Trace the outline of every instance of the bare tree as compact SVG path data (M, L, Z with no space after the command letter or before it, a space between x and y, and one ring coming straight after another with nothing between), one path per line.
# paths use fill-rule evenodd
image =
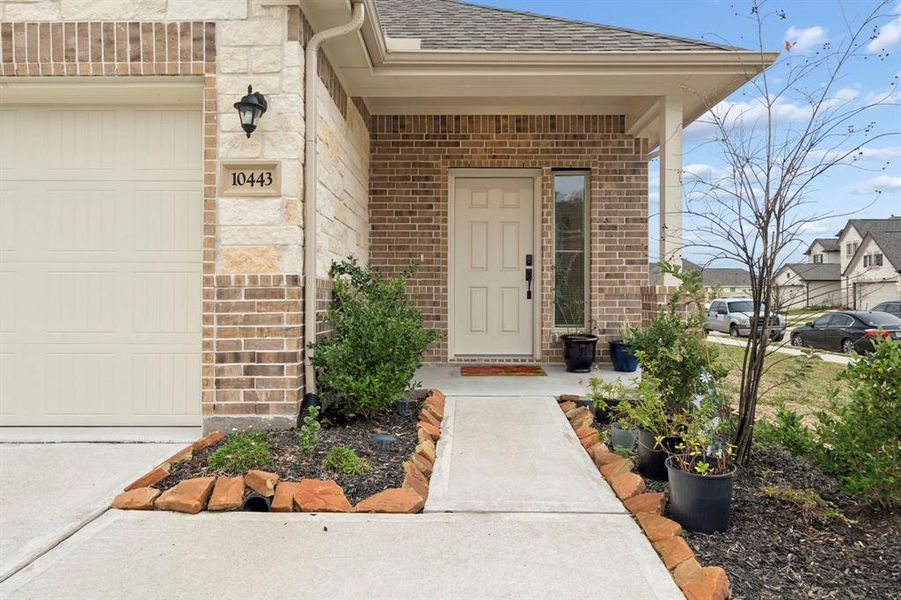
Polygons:
M840 166L863 168L864 146L899 132L881 131L873 119L873 110L894 101L898 74L893 72L885 93L859 100L854 93L840 86L859 60L885 61L886 52L873 54L871 47L880 23L888 17L889 0L877 2L856 24L848 24L841 44L824 44L816 51L803 53L789 42L776 64L750 81L753 100L717 105L709 101L705 120L714 132L711 143L717 149L724 168L697 173L685 173L687 217L694 227L691 245L710 259L742 264L750 271L753 302L752 332L744 353L738 405L738 426L735 439L737 461L744 464L750 456L757 402L768 348L773 312L777 304L775 278L787 255L797 251L811 225L840 215L817 208L813 184L825 174ZM764 30L772 20L785 20L784 11L766 12L766 1L754 1L751 11L762 61Z

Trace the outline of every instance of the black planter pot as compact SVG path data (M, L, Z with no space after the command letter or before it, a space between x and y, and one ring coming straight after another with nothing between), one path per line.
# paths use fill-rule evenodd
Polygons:
M564 347L564 358L566 366L566 370L570 372L590 372L596 355L596 345L599 338L592 334L568 334L561 337Z
M632 346L621 341L608 341L614 370L620 372L633 372L637 370L638 366L637 358L633 355Z
M594 411L595 419L598 423L607 423L610 418L610 409L609 404L606 408L594 407Z
M673 518L683 527L691 531L708 534L728 530L730 523L732 491L735 469L726 474L705 476L683 470L674 465L674 457L670 457L665 461L669 479L670 499L670 511Z
M682 441L681 437L675 436L664 437L659 447L656 443L655 435L643 429L638 429L637 441L638 445L638 468L642 475L660 481L667 481L666 460L669 454L675 453L677 447Z

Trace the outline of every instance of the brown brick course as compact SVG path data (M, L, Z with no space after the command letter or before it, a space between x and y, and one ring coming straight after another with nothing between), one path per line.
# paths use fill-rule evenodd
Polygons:
M303 394L302 369L302 291L299 275L217 275L208 277L215 287L214 301L210 303L213 320L209 337L215 341L215 352L208 352L210 368L207 372L212 385L204 385L203 415L293 415Z
M542 269L540 293L543 361L562 361L562 353L553 324L553 169L562 168L589 170L590 318L596 320L601 338L598 349L607 356L606 340L617 336L625 320L638 324L644 315L642 291L647 285L647 228L648 206L646 149L641 140L625 134L623 115L375 115L371 121L370 204L370 262L389 273L398 273L412 260L420 262L420 269L411 281L411 292L419 296L426 325L447 333L448 213L448 170L458 168L524 168L541 170ZM449 355L445 340L434 345L425 358L431 361L446 361Z

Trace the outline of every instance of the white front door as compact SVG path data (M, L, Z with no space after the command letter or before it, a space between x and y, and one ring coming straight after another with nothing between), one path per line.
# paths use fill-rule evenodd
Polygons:
M452 270L453 274L451 327L453 335L451 352L453 356L531 356L533 352L533 304L538 298L536 265L526 266L527 256L534 256L533 241L534 180L530 177L478 178L461 177L455 180L454 195ZM526 277L527 268L533 271L530 299Z

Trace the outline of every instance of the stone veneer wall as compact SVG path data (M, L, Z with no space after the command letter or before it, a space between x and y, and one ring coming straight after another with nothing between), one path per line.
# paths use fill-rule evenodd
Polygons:
M646 149L642 140L625 134L623 115L432 115L428 116L375 115L371 123L370 218L370 260L378 269L397 274L412 260L420 261L420 269L412 281L411 291L419 296L427 325L446 334L448 302L448 168L520 168L541 169L542 272L540 293L543 361L562 361L562 351L553 324L553 168L577 168L590 170L590 318L597 320L600 335L599 352L608 357L606 340L617 336L624 322L640 323L645 313L642 290L647 286L647 237L648 199ZM431 361L448 360L446 340L433 345L425 359Z
M313 33L298 7L267 7L259 0L20 0L0 3L0 72L5 76L191 76L203 81L204 167L202 366L202 412L206 426L218 419L246 416L283 425L292 424L297 402L304 390L302 367L302 291L303 45ZM365 259L368 241L368 114L362 101L348 97L326 57L321 53L319 73L322 84L321 103L320 212L323 218L322 272L328 271L328 259L353 255ZM217 178L220 159L266 159L281 160L283 196L271 198L218 197ZM268 97L269 109L251 138L246 139L232 105L246 92L248 83Z

